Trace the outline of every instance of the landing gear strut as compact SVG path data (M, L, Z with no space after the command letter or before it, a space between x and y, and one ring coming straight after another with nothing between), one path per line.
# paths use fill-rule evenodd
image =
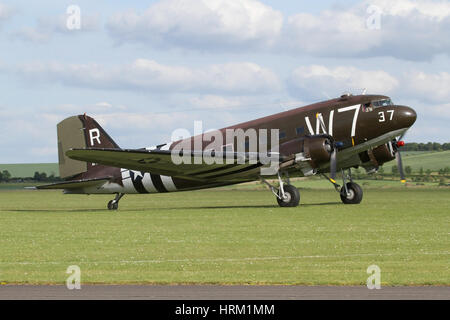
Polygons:
M341 199L344 204L359 204L362 200L363 195L363 191L361 187L357 184L353 182L351 175L351 169L348 170L346 174L343 169L342 172L343 185L342 187L334 180L323 174L334 186L337 192L339 192ZM346 181L349 180L349 182Z
M117 193L115 199L109 201L107 205L107 208L110 210L117 210L118 208L120 199L125 195L122 193Z
M264 178L260 177L262 181L268 185L272 192L276 197L278 203L280 207L294 207L298 206L300 199L300 194L297 188L291 185L287 173L286 174L286 182L283 182L282 175L278 172L279 187L278 189L265 180Z

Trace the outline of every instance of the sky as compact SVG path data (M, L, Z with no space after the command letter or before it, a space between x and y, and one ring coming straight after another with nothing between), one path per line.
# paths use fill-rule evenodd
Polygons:
M57 162L56 124L67 117L85 113L95 118L123 149L146 147L170 141L172 132L182 127L193 133L195 121L203 121L203 130L216 129L338 96L345 92L389 95L396 104L411 106L418 112L418 119L405 138L406 142L450 142L450 1L411 0L329 1L220 0L94 1L48 1L0 0L0 163L26 163Z

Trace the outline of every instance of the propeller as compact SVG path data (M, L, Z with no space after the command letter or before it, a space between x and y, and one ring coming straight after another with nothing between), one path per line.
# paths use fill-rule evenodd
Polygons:
M331 179L335 180L336 176L337 158L337 147L333 145L333 149L330 156L330 175Z
M404 173L402 160L401 153L399 149L400 147L404 146L405 142L401 140L403 138L404 134L402 134L393 144L395 148L395 156L397 164L397 165L401 179L401 182L404 183L406 182L405 174Z
M329 150L331 152L330 157L330 177L333 182L334 182L336 177L337 163L337 149L338 151L337 145L331 135L329 135L327 131L324 123L323 118L321 113L317 113L315 118L319 119L320 124L323 132L326 134L330 137Z
M403 169L401 154L399 151L397 151L395 157L396 157L397 165L400 175L402 184L403 183L407 182L406 181Z

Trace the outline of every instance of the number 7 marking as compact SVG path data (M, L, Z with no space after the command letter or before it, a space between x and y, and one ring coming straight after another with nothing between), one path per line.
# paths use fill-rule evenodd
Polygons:
M360 106L361 105L353 105L355 106L351 106L338 109L338 112L347 112L345 111L355 110L354 116L353 119L351 131L351 137L354 137L355 135L357 119L359 114Z
M387 110L388 113L390 113L390 120L389 118L390 121L394 119L393 118L394 110Z

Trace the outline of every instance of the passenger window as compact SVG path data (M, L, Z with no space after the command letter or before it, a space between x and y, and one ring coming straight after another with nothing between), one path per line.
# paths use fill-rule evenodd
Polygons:
M304 127L297 127L296 130L296 134L298 135L302 135L304 132Z

